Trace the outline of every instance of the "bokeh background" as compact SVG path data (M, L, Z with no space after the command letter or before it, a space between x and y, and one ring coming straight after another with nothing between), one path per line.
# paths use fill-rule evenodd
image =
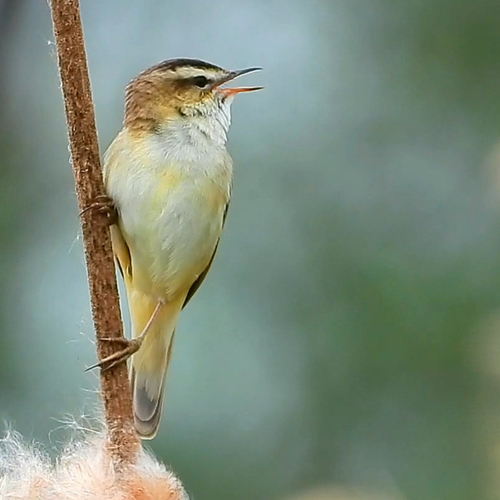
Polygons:
M110 0L81 2L101 147L103 151L120 128L124 85L139 71L163 59L181 56L201 58L233 69L261 64L265 70L244 81L267 86L265 91L239 98L233 107L230 149L236 164L234 195L222 243L210 276L180 319L161 430L150 448L177 472L195 499L339 500L344 499L443 500L500 499L500 3L496 0L250 0ZM84 263L48 6L43 0L0 0L0 418L29 438L43 443L54 456L69 435L64 423L69 416L95 415L97 375L83 371L95 358Z

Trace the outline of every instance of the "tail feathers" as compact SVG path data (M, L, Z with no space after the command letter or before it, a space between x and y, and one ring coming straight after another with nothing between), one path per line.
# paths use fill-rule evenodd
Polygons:
M137 432L142 439L151 439L156 435L161 418L163 405L164 388L167 370L171 355L173 344L174 332L171 337L170 344L166 356L164 367L159 378L153 377L139 378L132 365L131 376L131 381L133 389L134 413L134 424Z
M163 401L163 394L164 378L154 396L150 396L146 387L147 379L138 379L135 371L132 367L131 375L133 391L134 411L134 424L137 432L142 439L151 439L156 435L159 425L162 413Z
M133 400L134 422L138 435L144 439L151 439L156 435L160 422L162 411L165 380L172 349L175 328L182 301L165 304L153 322L138 352L133 356L131 366L131 379ZM152 315L157 303L150 298L140 294L130 294L129 299L134 335L139 335Z

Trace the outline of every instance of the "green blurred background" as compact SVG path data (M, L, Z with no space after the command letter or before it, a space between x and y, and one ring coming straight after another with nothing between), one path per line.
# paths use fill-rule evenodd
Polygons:
M264 92L240 97L234 105L229 147L236 163L234 197L217 259L205 284L180 318L161 431L150 447L177 472L194 498L210 500L296 499L341 499L332 487L350 487L395 500L500 499L500 3L496 0L274 0L169 0L82 0L82 10L101 146L103 151L121 126L124 85L139 71L163 59L180 56L197 57L232 69L261 64L265 71L244 81L267 86ZM48 6L43 0L0 0L0 418L30 438L44 443L53 454L69 436L63 425L68 415L93 415L97 406L97 374L83 372L95 359L85 271ZM314 496L308 489L327 488Z

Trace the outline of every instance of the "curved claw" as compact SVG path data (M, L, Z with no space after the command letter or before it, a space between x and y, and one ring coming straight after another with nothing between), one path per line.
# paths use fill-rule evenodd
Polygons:
M138 351L142 344L144 338L139 337L131 340L123 338L104 338L100 340L113 341L125 344L124 348L106 357L97 363L85 369L86 372L99 367L103 372L119 364L127 361L134 353Z
M109 196L105 195L97 196L91 204L80 212L79 215L81 217L87 212L91 210L95 210L107 216L109 225L113 225L117 223L118 219L118 213L113 201Z

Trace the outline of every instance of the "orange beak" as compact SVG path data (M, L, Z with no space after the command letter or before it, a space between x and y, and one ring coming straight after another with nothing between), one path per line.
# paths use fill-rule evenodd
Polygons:
M225 88L219 87L222 85L242 75L261 70L263 68L257 67L249 68L230 72L227 76L218 82L214 87L218 92L222 94L226 97L233 96L239 93L248 92L259 90L263 89L263 87L245 87Z
M238 93L249 92L263 89L265 87L237 87L235 88L218 88L218 92L222 94L226 97L227 97L238 94Z

